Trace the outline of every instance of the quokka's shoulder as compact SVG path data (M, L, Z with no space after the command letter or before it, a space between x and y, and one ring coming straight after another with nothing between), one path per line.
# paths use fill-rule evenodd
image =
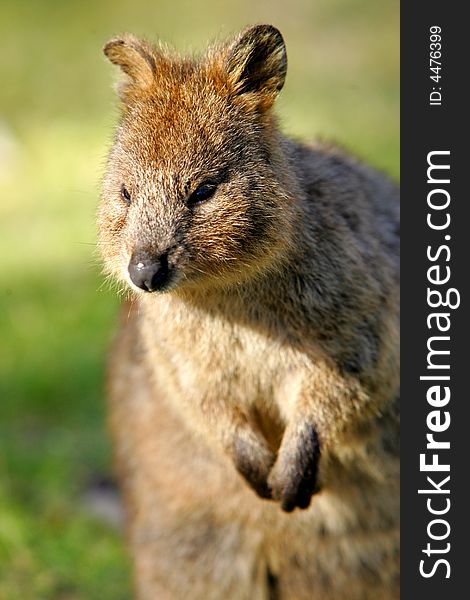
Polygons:
M307 196L320 197L327 195L332 197L332 201L346 198L350 203L352 208L356 204L362 204L365 198L370 204L389 205L391 210L391 218L398 219L399 201L399 187L386 173L369 165L339 145L321 140L308 142L284 138L284 150L289 159L290 166L296 173Z
M302 180L307 183L324 181L336 184L339 189L343 183L346 188L356 184L357 188L370 186L383 188L384 193L392 195L397 201L399 194L399 187L388 174L368 164L353 154L344 147L336 143L320 139L309 142L288 138L284 138L284 151L289 158L292 168L297 170Z
M289 162L290 167L295 173L304 197L303 205L307 221L328 228L346 228L354 238L381 239L388 253L399 256L399 188L390 177L362 161L340 146L321 140L309 143L285 138L284 143L284 150Z

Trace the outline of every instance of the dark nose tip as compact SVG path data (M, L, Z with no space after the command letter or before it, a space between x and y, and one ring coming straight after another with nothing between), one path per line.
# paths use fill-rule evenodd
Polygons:
M132 281L135 285L145 291L152 292L163 288L168 278L169 269L168 268L168 260L166 255L163 255L158 258L143 257L141 256L132 257L128 267L129 274Z

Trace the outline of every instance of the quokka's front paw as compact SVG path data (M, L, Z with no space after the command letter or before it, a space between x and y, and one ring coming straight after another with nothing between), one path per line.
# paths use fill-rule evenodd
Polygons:
M318 465L320 454L320 447L315 428L310 424L306 423L292 431L286 431L277 459L268 478L268 483L273 499L279 501L283 510L289 513L297 507L303 509L307 508L310 504L311 496L319 490L317 483Z
M233 445L233 460L236 468L246 481L261 498L271 499L271 491L267 482L268 477L276 458L275 456L260 437L254 435L250 432L245 432L236 438Z

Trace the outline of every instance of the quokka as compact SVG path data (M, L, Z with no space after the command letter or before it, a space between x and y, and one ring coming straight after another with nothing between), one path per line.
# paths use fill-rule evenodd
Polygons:
M296 143L280 133L272 108L287 73L286 48L280 32L269 24L249 28L232 40L212 47L199 59L181 57L129 35L108 42L103 51L126 75L118 90L123 110L107 165L99 214L100 244L107 272L129 287L132 296L123 308L120 331L112 351L109 373L110 420L118 475L124 493L137 599L150 600L397 600L399 557L398 400L399 396L398 191L385 177L331 146Z

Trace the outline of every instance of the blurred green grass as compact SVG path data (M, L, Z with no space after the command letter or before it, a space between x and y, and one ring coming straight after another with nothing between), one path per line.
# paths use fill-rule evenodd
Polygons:
M205 0L197 6L188 0L164 1L84 0L1 0L0 5L0 257L0 599L115 600L130 598L129 567L120 535L85 511L80 498L90 479L110 470L110 450L104 423L103 379L106 351L113 332L118 300L103 284L96 253L94 216L99 192L99 182L116 115L111 83L116 75L101 53L103 43L118 32L130 31L151 39L160 38L185 50L201 50L210 39L221 38L255 22L270 22L280 28L287 42L289 61L288 79L277 105L284 131L304 140L318 136L335 140L398 180L398 2L394 0L293 0L289 3Z

